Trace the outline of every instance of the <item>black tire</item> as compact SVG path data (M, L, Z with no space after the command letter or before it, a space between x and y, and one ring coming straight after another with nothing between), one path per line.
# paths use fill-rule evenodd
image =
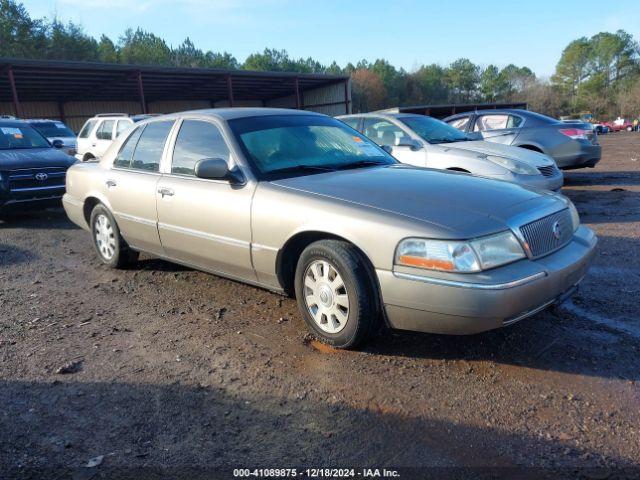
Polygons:
M103 204L97 204L91 212L90 220L91 234L94 247L101 262L111 268L122 269L136 262L140 253L131 249L121 235L117 224L113 216ZM102 236L97 232L101 227L97 224L104 221L105 218L110 227L109 233L104 232ZM105 239L108 239L109 247L105 246Z
M295 290L298 306L305 321L312 333L320 340L336 348L351 349L363 344L379 325L380 317L379 299L373 270L365 256L353 245L347 242L336 240L321 240L311 244L303 251L298 261L295 276ZM311 270L320 262L328 262L329 272L333 271L335 280L338 274L345 288L334 291L329 301L334 308L340 308L343 314L345 309L338 305L335 299L343 290L348 300L348 307L346 313L346 321L338 321L336 317L332 316L341 329L334 333L323 330L313 316L307 298L314 291L305 285L305 280L308 275L313 275ZM328 285L321 279L315 278L315 285ZM320 309L316 307L316 314ZM326 328L326 315L324 315ZM330 278L331 272L326 277Z

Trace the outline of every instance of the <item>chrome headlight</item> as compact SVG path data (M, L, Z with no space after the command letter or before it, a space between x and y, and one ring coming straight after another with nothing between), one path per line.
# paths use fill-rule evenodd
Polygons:
M540 172L534 167L524 162L514 159L503 157L488 155L486 159L509 170L509 171L520 174L529 175L540 175Z
M526 257L519 242L513 233L508 231L469 241L454 241L411 238L403 240L396 249L395 265L433 270L463 273L477 272L513 262Z
M569 209L571 216L573 230L574 232L579 228L580 224L580 218L577 210L574 204L569 200L568 203Z

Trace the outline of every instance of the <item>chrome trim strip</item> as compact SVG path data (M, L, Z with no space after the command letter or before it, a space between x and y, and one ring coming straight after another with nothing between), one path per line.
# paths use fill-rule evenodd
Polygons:
M170 231L176 233L188 235L207 240L223 243L228 245L247 248L250 244L248 242L218 235L207 233L200 231L163 223L158 223L158 228Z
M409 274L398 272L393 272L393 275L398 278L445 286L483 290L500 290L509 289L529 283L546 276L546 272L540 272L533 275L509 282L494 284L486 284L456 281L424 276Z
M53 195L55 196L38 197L34 197L23 199L10 199L1 206L19 203L33 203L42 201L63 199L62 195Z
M265 250L275 252L279 251L279 249L277 248L264 245L255 243L252 243L252 248L259 251L261 250Z
M143 218L119 212L114 212L114 215L123 219L126 220L139 223L150 226L156 226L156 221Z
M47 190L64 189L66 185L62 184L57 185L40 187L32 187L16 188L12 188L9 192L21 192L38 191Z

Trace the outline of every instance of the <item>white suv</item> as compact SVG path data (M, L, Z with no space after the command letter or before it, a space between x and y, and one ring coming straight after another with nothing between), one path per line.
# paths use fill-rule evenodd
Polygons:
M100 158L115 139L137 122L150 117L152 115L131 115L124 113L110 113L108 114L99 114L90 119L86 122L78 135L77 142L77 154L75 155L78 160L87 161Z

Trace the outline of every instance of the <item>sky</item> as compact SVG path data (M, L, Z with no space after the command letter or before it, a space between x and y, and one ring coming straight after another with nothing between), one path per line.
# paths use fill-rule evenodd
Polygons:
M467 1L399 0L149 0L21 0L32 17L54 17L82 24L87 33L98 38L103 33L116 41L126 28L140 27L162 37L172 46L177 46L188 36L199 49L217 51L228 51L241 62L251 53L263 51L265 47L287 50L291 57L312 57L325 65L335 60L342 66L363 59L385 58L393 65L412 71L422 64L438 63L445 65L463 56L480 65L495 64L502 67L510 63L531 68L540 77L551 76L564 47L574 39L604 31L626 30L640 41L640 1L540 0L523 2L488 0Z

